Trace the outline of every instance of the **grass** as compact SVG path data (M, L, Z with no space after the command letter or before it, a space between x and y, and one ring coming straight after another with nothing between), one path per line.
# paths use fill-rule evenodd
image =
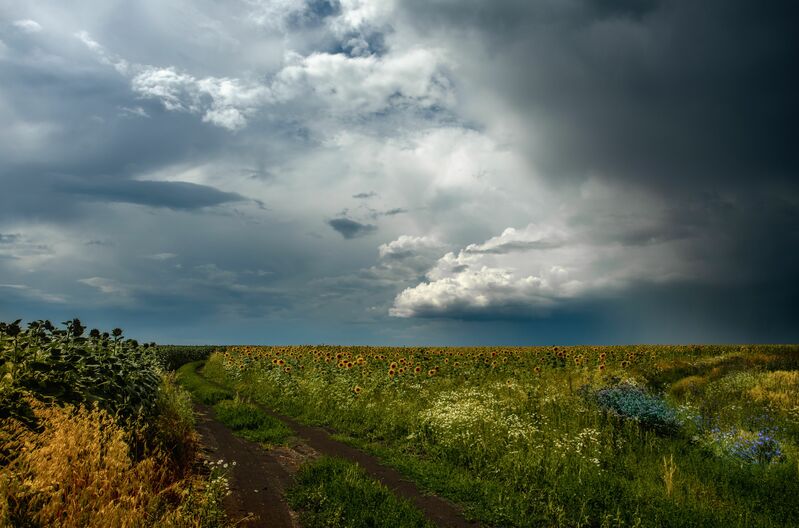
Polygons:
M177 371L176 378L178 383L183 387L189 391L194 399L199 402L208 405L213 405L223 400L230 399L234 396L233 391L222 388L214 384L209 382L197 374L197 370L205 361L195 361L181 366Z
M182 366L177 370L176 379L181 385L190 392L195 400L207 405L213 405L215 417L222 423L228 427L238 436L250 441L268 444L279 444L284 442L293 432L279 420L268 415L255 404L243 401L230 390L223 388L199 375L197 371L202 365L204 361L196 361Z
M245 402L238 399L221 401L214 406L214 412L217 419L231 429L237 435L250 441L271 444L280 444L293 434L291 430L280 421L268 415L254 404Z
M791 526L799 511L799 411L797 406L799 346L633 346L623 347L412 349L373 347L237 347L212 355L204 373L247 397L307 423L333 427L351 443L375 454L425 488L463 505L468 514L488 524L500 526ZM609 405L607 395L618 396Z
M368 477L358 465L338 458L324 457L305 464L296 476L296 485L289 490L287 497L292 508L301 512L301 523L304 528L367 528L372 527L395 528L434 528L433 524L425 520L422 513L406 500L398 498L382 484Z

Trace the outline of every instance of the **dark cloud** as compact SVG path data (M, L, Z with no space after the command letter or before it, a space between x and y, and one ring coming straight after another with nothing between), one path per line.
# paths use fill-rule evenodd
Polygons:
M185 182L148 181L132 180L119 180L94 183L79 181L57 185L57 190L66 194L79 195L90 199L113 202L130 203L155 207L163 207L175 209L195 209L246 200L243 196L236 193L224 192L209 186Z
M171 1L98 7L97 0L62 3L44 0L35 6L8 3L0 29L0 166L0 318L85 317L95 326L126 325L146 340L226 342L339 342L469 344L564 342L796 340L799 318L794 300L799 297L799 155L794 140L798 111L796 4L785 0L757 3L734 0L510 0L364 1L312 0L284 3L195 1L189 10ZM541 269L570 271L593 259L572 284L597 283L596 288L568 290L553 303L521 280ZM393 318L387 316L398 293L428 282L440 290ZM145 99L132 82L144 70L154 80ZM564 237L538 238L529 225L548 227ZM23 31L9 21L35 19L42 30ZM495 267L516 275L504 284L485 271ZM346 240L317 234L321 218ZM595 279L627 276L615 290ZM447 299L460 278L459 296L444 307L434 300ZM103 202L137 204L146 207L104 207ZM573 262L562 261L571 249L578 252ZM477 289L466 278L486 279ZM512 226L519 237L499 235Z
M370 224L364 224L345 217L328 220L327 224L340 234L346 239L352 239L367 235L376 232L377 226Z
M479 106L482 93L499 98L509 111L519 112L536 127L526 143L531 161L555 182L596 174L672 194L712 189L722 184L729 188L793 181L799 168L799 151L794 146L794 129L799 113L799 80L794 63L799 53L799 32L792 30L799 8L795 2L780 0L763 5L743 1L715 0L693 4L674 0L651 1L511 2L448 1L438 2L409 1L404 4L408 18L433 40L468 46L460 56L469 71L462 87L467 92L475 85L473 105Z

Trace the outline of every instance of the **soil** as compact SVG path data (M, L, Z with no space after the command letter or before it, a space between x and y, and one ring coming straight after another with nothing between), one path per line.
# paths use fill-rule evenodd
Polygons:
M255 443L249 442L233 435L225 426L213 419L213 411L209 406L197 405L200 416L197 429L213 460L223 459L229 463L235 461L231 477L231 495L227 498L226 509L234 520L245 519L249 513L254 519L242 521L241 527L299 528L296 513L291 511L284 498L285 490L292 485L293 475L305 460L322 455L338 457L357 463L373 478L377 479L396 494L409 500L431 521L441 528L472 528L480 526L477 522L467 521L458 507L441 497L424 493L413 483L396 470L381 464L377 458L360 450L331 438L332 431L319 427L307 426L259 405L264 412L280 420L294 431L296 438L289 442L289 447L279 447L267 450Z
M293 453L285 453L292 450L286 448L264 449L256 443L250 442L236 436L225 426L213 418L213 410L208 406L197 404L195 408L198 416L197 430L209 460L215 462L221 459L229 464L231 494L226 497L224 505L229 517L241 527L298 528L297 515L291 511L284 497L285 491L293 482L292 474L300 464Z

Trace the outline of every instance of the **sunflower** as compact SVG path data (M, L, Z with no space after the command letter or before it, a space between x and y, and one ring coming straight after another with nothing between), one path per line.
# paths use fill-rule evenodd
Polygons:
M428 370L428 376L430 376L431 377L435 375L437 371L436 370L435 368Z
M418 374L422 372L422 367L417 365L414 369L414 373L417 374Z
M540 374L541 372L541 368L539 366L535 366L533 370L535 374Z
M353 391L356 395L361 393L362 389L361 387L356 385L353 389Z

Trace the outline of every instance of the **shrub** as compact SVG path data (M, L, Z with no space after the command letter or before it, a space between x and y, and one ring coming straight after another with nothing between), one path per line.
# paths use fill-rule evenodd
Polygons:
M680 424L676 412L662 399L646 393L643 389L631 384L623 383L615 386L603 388L596 392L596 401L603 410L623 418L634 420L644 427L663 433L671 434L679 430Z
M759 464L767 464L780 461L784 458L781 444L774 436L774 432L769 430L761 430L756 433L735 428L724 430L715 428L705 435L706 446L718 456L733 458L746 463Z

